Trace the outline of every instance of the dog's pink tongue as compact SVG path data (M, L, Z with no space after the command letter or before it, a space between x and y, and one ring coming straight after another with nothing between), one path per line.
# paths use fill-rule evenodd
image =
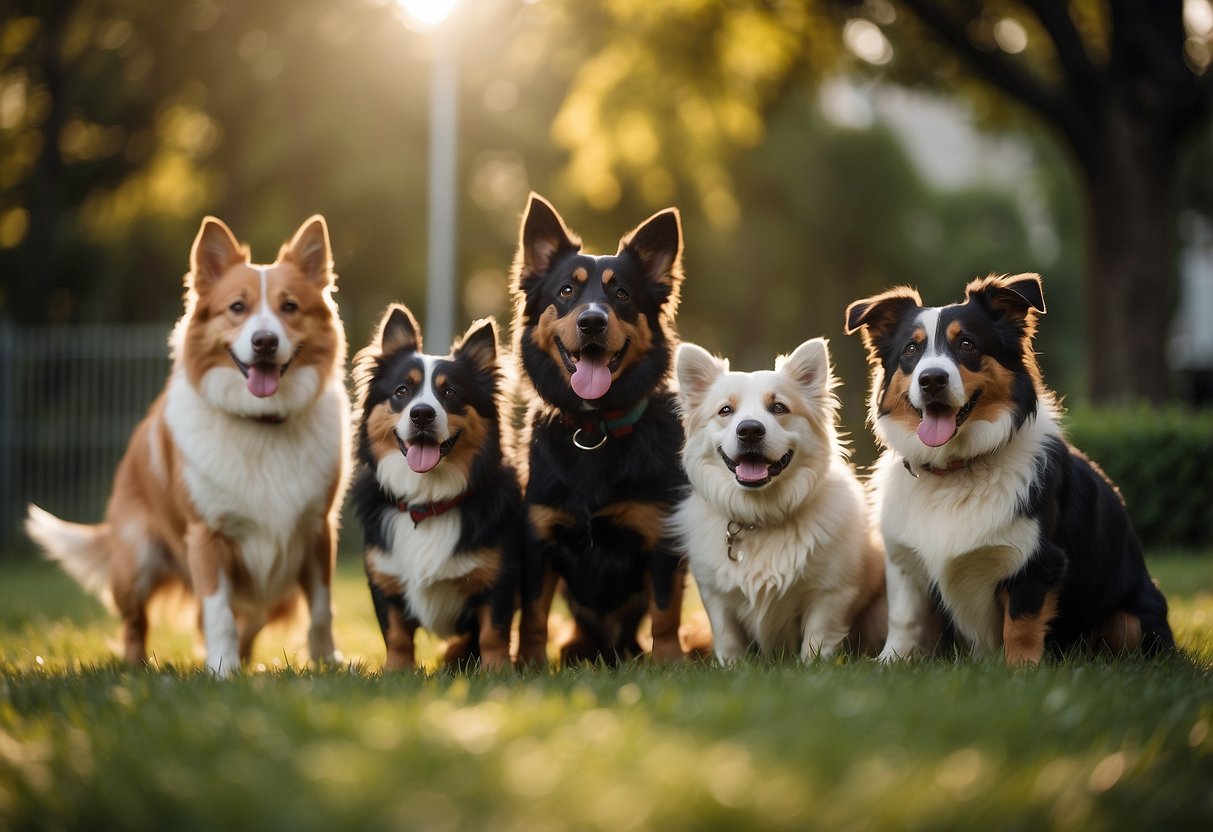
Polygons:
M433 469L439 463L441 456L438 445L431 443L417 443L407 447L406 459L409 466L415 473L425 473Z
M737 478L744 482L754 482L766 479L769 474L769 467L767 461L760 459L743 459L738 461L737 467L735 473Z
M280 372L276 365L260 364L253 364L248 367L247 386L249 391L255 396L262 398L274 395L278 389Z
M583 399L590 400L598 399L607 393L612 383L611 374L605 359L596 360L583 356L577 364L570 383L575 393Z
M948 442L956 432L956 410L950 410L935 411L929 410L925 411L919 427L916 434L924 444L931 447L939 447Z

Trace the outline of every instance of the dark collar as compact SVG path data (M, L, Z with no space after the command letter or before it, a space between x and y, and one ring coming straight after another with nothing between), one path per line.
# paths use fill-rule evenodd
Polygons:
M247 418L264 424L277 425L284 423L287 417L274 414L263 414L265 415L251 416Z
M593 409L574 413L562 412L562 419L565 426L575 428L573 441L579 448L590 450L598 448L609 438L622 438L632 433L636 425L646 411L650 400L646 398L641 400L629 410L601 410ZM592 445L583 445L577 440L582 434L591 439L600 437L599 441Z
M475 493L470 490L462 493L448 500L429 503L409 504L404 500L396 501L399 511L408 513L416 526L423 520L440 515L457 507Z
M976 457L954 460L939 466L933 466L925 462L920 468L937 476L944 476L969 467L975 462L984 459L991 454L987 453ZM908 461L903 459L903 464L906 469L912 476L917 477L918 475Z

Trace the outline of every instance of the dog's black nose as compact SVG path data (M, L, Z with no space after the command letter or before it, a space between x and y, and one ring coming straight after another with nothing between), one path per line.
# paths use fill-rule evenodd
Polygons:
M260 355L271 355L277 352L279 342L278 337L275 333L265 330L260 330L254 332L251 338L251 342L254 352Z
M579 314L577 320L577 326L582 333L588 336L596 336L602 333L606 329L608 322L607 314L595 308L588 308Z
M411 409L409 417L414 424L419 427L424 427L432 423L435 419L436 413L433 407L427 404L417 404Z
M948 387L949 377L948 372L944 369L935 367L923 370L919 376L919 384L922 391L929 394L938 394L944 391Z
M761 440L765 435L765 427L760 421L749 419L739 423L736 429L737 436L742 440L751 442Z

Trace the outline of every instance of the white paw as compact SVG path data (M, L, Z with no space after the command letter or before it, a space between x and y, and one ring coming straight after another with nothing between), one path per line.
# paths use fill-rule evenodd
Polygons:
M208 655L207 664L208 669L218 678L227 678L241 669L241 663L237 652L213 654Z

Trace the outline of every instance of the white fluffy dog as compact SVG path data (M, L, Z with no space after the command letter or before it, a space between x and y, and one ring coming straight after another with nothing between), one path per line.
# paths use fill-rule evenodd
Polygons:
M716 656L723 664L737 660L754 644L764 656L796 652L802 660L830 657L847 639L866 652L879 651L887 626L882 548L870 527L864 491L846 460L836 430L838 404L826 341L817 337L776 361L775 371L729 372L729 363L692 344L683 344L677 353L676 370L687 437L682 459L693 490L677 509L671 524L686 554L710 620Z

